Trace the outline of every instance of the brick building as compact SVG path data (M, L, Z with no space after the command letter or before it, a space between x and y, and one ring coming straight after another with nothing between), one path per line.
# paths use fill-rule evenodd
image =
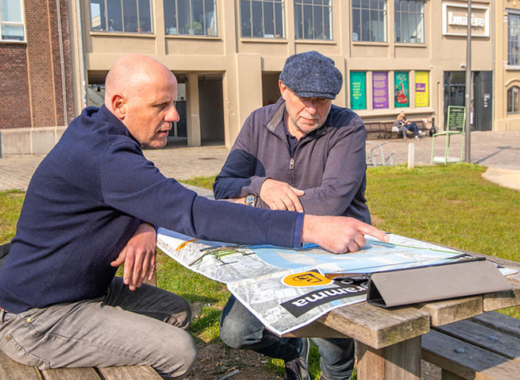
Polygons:
M0 134L1 144L0 153L8 154L47 153L58 140L63 131L74 116L73 88L71 68L70 37L67 4L67 0L10 0L0 3L0 102Z

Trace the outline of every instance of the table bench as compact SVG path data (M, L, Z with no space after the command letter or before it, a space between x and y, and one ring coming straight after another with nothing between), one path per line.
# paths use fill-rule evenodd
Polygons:
M390 121L384 122L379 121L375 122L364 122L367 133L367 139L385 139L400 138L401 136L399 132L392 131L394 121ZM418 126L419 130L423 132L423 136L429 135L430 130L425 123L421 120L410 120ZM407 135L413 136L413 131L407 131Z
M162 380L162 377L150 366L136 366L114 367L101 368L97 367L83 368L65 368L45 370L39 370L38 368L24 365L14 361L0 350L0 379L19 380L123 380L135 379L146 380ZM0 268L5 260L10 249L10 244L5 244L0 246ZM156 285L156 278L154 277L148 284Z
M12 360L0 350L0 379L19 380L120 380L138 379L143 380L162 380L162 378L151 366L131 366L123 367L93 368L67 368L44 370L41 371L36 368L20 364Z
M479 315L468 320L461 321L436 328L422 338L422 358L442 368L442 379L516 379L520 378L520 320L494 312L490 312Z

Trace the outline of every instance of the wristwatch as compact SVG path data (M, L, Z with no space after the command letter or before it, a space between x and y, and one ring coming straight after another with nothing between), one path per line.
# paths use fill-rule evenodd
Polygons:
M254 195L250 194L246 196L245 200L245 204L249 206L255 207L257 197Z

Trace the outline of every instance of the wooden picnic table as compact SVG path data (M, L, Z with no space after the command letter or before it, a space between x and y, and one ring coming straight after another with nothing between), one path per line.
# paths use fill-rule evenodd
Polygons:
M357 346L358 364L357 368L359 380L389 380L398 379L407 380L420 380L421 362L421 337L429 332L431 327L440 326L470 318L486 312L520 305L520 274L506 276L513 286L512 290L462 298L425 303L408 306L385 309L362 302L333 310L312 323L285 336L314 337L351 337L356 340ZM489 257L487 259L513 269L520 270L520 263ZM462 251L478 257L483 255Z
M429 332L431 327L441 326L473 317L486 312L520 305L520 274L506 276L513 286L513 290L448 300L417 304L405 307L385 309L363 302L334 309L310 324L283 336L304 337L350 337L356 340L358 361L357 370L357 380L419 380L421 373L421 337ZM520 263L462 250L455 250L478 257L484 257L490 261L520 271ZM214 199L211 191L192 186L185 186L208 198Z

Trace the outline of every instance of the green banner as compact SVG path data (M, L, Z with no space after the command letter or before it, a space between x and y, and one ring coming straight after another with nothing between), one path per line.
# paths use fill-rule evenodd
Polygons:
M350 108L353 110L359 110L366 109L366 72L350 72Z
M395 95L394 93L395 101L395 107L397 108L410 107L409 100L409 76L408 72L399 72L395 71L395 82L394 80L395 87Z

